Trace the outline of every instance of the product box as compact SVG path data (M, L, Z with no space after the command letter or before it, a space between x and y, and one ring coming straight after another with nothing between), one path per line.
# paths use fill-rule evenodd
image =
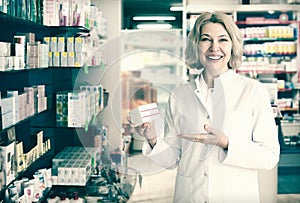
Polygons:
M67 40L67 52L74 52L75 51L74 48L74 37L68 37Z
M16 169L18 173L22 171L25 167L24 151L23 150L23 143L22 141L16 144L15 157L16 155Z
M50 51L54 52L58 52L58 41L57 37L51 37L50 40Z
M74 48L75 52L83 52L83 41L84 41L82 37L78 37L76 38L75 39L75 43Z
M52 63L53 67L59 67L60 65L60 54L62 53L58 52L54 52L53 55L53 60L52 62L53 64Z
M48 66L51 67L53 66L53 52L48 52Z
M83 67L84 63L84 54L81 52L75 52L75 61L74 66L77 67Z
M0 165L2 166L0 170L0 179L2 179L0 182L0 188L2 188L7 185L12 181L14 180L15 176L15 174L12 167L14 163L15 155L15 143L14 141L9 143L4 143L0 144L0 160L1 164Z
M138 126L143 124L144 123L153 121L160 117L160 113L159 111L156 103L149 103L151 104L142 105L134 109L129 112L129 116L131 117L131 121L133 122L134 126Z
M61 52L60 65L60 66L65 67L69 66L68 65L68 52Z
M74 67L75 65L75 53L73 52L68 52L68 66L70 67Z
M58 38L57 43L57 51L60 52L65 52L65 37L58 37L57 40Z

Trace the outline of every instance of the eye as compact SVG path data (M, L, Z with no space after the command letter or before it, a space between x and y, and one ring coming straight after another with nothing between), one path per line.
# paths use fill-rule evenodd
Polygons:
M206 37L203 37L199 40L203 42L211 41L211 39Z
M226 38L222 38L218 41L223 42L225 42L230 41Z

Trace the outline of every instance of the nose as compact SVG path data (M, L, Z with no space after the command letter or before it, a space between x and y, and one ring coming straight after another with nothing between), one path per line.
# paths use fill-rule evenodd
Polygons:
M218 51L219 49L219 42L216 40L212 40L211 43L210 47L210 51Z

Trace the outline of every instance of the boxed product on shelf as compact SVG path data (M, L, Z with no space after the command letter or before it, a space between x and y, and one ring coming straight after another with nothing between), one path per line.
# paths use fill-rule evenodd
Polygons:
M60 152L52 159L52 176L54 181L53 185L70 185L85 186L91 174L91 154L93 154L93 148L73 147L66 147Z
M57 40L57 51L60 52L65 52L65 37L58 37Z
M75 53L73 52L68 52L68 66L70 67L74 67L75 65Z
M13 122L15 125L15 123L19 122L19 102L18 97L19 99L18 92L19 91L14 90L16 91L12 91L11 90L7 91L7 96L10 97L14 97L13 110L12 108L13 116Z
M12 181L13 181L15 177L15 173L13 169L13 166L15 158L14 159L15 153L15 142L13 141L14 142L4 143L0 143L0 158L1 156L0 163L1 167L0 168L0 189L7 185Z
M25 163L24 154L23 147L23 143L22 141L17 143L16 144L15 156L16 158L16 172L18 173L24 170L25 168Z
M60 66L65 67L69 66L68 65L68 52L61 52L60 61Z
M75 51L74 48L74 37L68 37L67 40L67 52L74 52Z

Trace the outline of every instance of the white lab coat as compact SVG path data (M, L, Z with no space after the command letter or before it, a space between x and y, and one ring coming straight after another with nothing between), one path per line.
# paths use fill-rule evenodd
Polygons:
M203 78L182 85L175 89L170 96L166 112L164 133L163 138L159 138L153 150L145 141L143 148L143 153L159 165L168 168L178 167L174 197L174 202L182 203L195 202L237 203L244 202L255 203L259 202L258 169L271 169L279 162L279 146L276 127L267 90L262 84L255 80L236 74L233 70L228 70L220 76L215 78L213 92L208 91ZM204 132L203 127L205 123L222 130L229 139L229 145L227 151L219 147L189 141L176 136L180 134L190 134Z

